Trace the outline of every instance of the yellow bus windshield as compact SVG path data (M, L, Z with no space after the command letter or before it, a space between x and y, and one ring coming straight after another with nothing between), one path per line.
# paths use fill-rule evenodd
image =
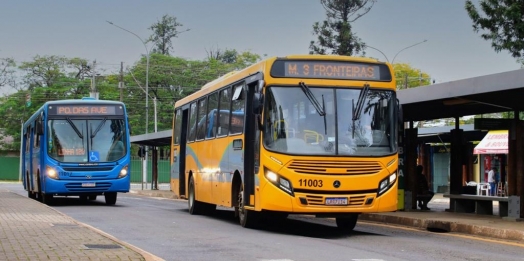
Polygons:
M266 149L276 152L297 155L341 155L364 156L381 156L390 155L397 152L394 132L395 128L394 111L396 99L393 91L372 88L363 96L361 113L357 117L353 117L356 113L355 108L363 87L349 87L343 88L306 86L315 98L309 98L298 85L296 87L284 86L272 86L267 89L265 97L263 143ZM319 103L321 108L314 106L315 102Z

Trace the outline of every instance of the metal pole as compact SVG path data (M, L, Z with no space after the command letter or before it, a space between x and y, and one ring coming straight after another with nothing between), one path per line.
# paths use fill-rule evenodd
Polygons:
M427 40L423 40L425 41L420 42L404 48L397 52L394 57L391 63L393 64L396 57L399 53L407 49L423 43L427 42Z
M149 116L148 109L148 105L149 95L148 91L149 79L149 67L150 53L145 42L141 37L136 34L109 21L105 21L108 23L120 29L132 34L138 38L144 46L144 47L146 51L146 91L145 89L146 95L146 116L145 131L146 137L147 139L148 129L148 114ZM145 146L145 156L143 162L143 171L142 190L143 188L144 183L146 183L146 188L147 186L147 170L148 150L148 146Z
M387 57L383 52L378 49L368 45L365 45L366 48L370 48L375 50L379 52L385 57L387 62L389 63L389 61Z
M157 100L156 95L154 98L153 96L154 108L154 124L155 122L154 129L155 134L157 131Z

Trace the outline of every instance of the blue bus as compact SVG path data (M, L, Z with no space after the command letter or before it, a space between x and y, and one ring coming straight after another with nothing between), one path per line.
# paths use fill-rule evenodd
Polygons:
M54 196L78 196L84 200L96 200L98 195L104 195L106 204L115 205L118 192L130 192L130 152L129 125L125 106L122 102L98 100L91 98L85 98L76 100L48 101L40 108L24 123L21 138L21 173L23 184L29 198L36 199L46 204L52 204Z

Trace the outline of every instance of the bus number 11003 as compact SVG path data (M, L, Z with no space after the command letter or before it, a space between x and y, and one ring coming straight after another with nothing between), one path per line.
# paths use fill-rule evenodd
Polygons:
M299 179L299 185L303 187L321 187L323 186L323 182L322 180L310 179Z

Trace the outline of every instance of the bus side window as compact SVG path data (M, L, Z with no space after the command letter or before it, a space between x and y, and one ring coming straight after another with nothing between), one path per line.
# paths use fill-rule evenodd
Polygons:
M173 143L174 145L178 145L180 141L181 130L182 120L181 110L179 109L177 109L175 113L175 124L173 132Z
M219 96L219 106L217 119L217 136L227 136L229 132L229 118L231 102L231 90L228 86L228 88L221 90Z
M218 97L218 93L216 92L209 95L208 104L208 110L206 114L208 115L206 131L206 138L214 138L216 134L216 130L218 125L217 123Z
M239 85L234 87L235 92L232 98L231 120L230 127L230 134L236 134L241 133L243 132L244 122L244 109L245 103L244 105L243 89L243 85Z
M25 147L27 153L28 151L29 153L30 143L30 135L31 129L28 127L26 130L26 144L25 142L26 148Z
M206 116L207 106L207 100L206 98L200 99L198 102L198 120L197 127L196 140L201 140L205 138L206 121L207 115Z
M189 132L188 141L189 142L191 142L195 140L196 134L197 113L197 111L196 102L195 102L190 105L189 125L188 127L189 129L188 134Z

